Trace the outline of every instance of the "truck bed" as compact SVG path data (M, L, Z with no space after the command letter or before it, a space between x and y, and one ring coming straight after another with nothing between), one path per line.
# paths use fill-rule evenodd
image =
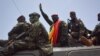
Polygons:
M93 46L89 47L83 46L85 47L68 47L70 48L66 47L54 47L53 50L53 56L100 56L100 46ZM12 56L39 56L39 54L38 50L32 51L34 50L24 50L26 51L22 51L18 52Z

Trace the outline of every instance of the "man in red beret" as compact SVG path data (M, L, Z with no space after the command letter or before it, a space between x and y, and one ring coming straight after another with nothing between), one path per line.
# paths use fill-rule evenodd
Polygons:
M56 14L54 14L51 16L53 21L50 20L46 13L44 13L42 9L42 5L40 3L40 10L42 15L46 21L51 27L50 29L49 38L51 42L54 47L63 47L68 46L68 36L67 31L68 33L67 28L68 30L67 25L64 21L60 21L58 15Z

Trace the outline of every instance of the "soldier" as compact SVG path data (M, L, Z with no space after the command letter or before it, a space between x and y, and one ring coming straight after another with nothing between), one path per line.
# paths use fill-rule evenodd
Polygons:
M22 15L18 17L17 22L19 22L15 25L17 26L14 26L12 30L9 32L8 33L8 40L0 40L0 43L2 47L5 47L7 43L8 42L15 38L16 37L23 32L25 31L23 30L21 30L25 27L29 25L27 22L26 24L25 17ZM25 23L26 26L23 26ZM24 27L22 28L20 27ZM22 37L24 37L23 35Z
M17 20L18 23L17 23L15 27L13 27L13 28L8 34L8 38L9 36L8 40L12 40L15 36L16 37L23 32L28 30L29 26L29 23L27 23L24 16L22 14ZM22 37L24 37L23 35Z
M90 41L88 41L88 40L85 36L87 35L85 34L87 29L86 28L83 23L80 19L77 19L76 14L74 11L71 11L70 14L71 20L68 20L68 30L69 28L68 32L71 34L72 38L71 37L72 41L70 40L69 39L70 46L83 46L83 44L89 46L91 45ZM85 40L85 41L84 42L84 40ZM83 42L83 43L82 44L82 42Z
M68 33L67 29L67 25L64 21L60 21L58 16L59 15L55 14L51 16L53 21L53 22L50 20L47 14L43 12L41 3L40 6L39 5L41 13L44 18L49 25L51 26L49 36L49 38L51 42L54 47L63 47L68 46L68 38L67 31Z
M44 28L44 26L42 25L42 23L39 22L40 15L38 13L34 12L34 13L29 14L30 20L32 26L31 28L32 28L32 31L31 32L29 32L29 39L28 40L30 39L30 41L34 42L32 44L35 44L35 46L39 48L39 51L40 51L41 55L40 56L51 56L53 51L52 47L49 40L48 34L45 28ZM30 45L30 44L29 45ZM30 47L31 47L31 46Z
M27 44L25 40L25 37L28 37L28 34L25 34L19 37L21 38L18 39L15 38L24 32L26 32L29 28L30 27L28 23L25 21L25 17L23 15L19 17L18 18L17 20L18 22L14 28L10 31L8 35L9 35L9 40L11 40L7 43L6 48L5 46L1 52L0 52L2 55L3 56L8 56L9 55L10 56L18 51L25 49L27 49ZM10 41L14 39L16 39L15 41L11 42ZM8 43L9 43L9 44L8 45Z
M93 44L96 45L100 45L100 23L98 23L95 28L91 35L92 38L93 36L92 41L93 39ZM98 21L100 21L100 13L98 13Z
M29 32L23 35L25 37L21 37L23 38L17 40L12 44L3 50L1 53L5 54L5 56L14 54L14 53L22 50L26 50L29 49L27 50L31 49L32 50L39 49L40 55L41 56L51 56L52 54L52 50L53 52L52 47L48 39L48 35L44 27L39 21L39 19L40 15L37 13L33 13L29 15L31 24L29 27L30 27L28 31ZM22 27L17 29L20 29L22 30L20 31L25 30L21 28L24 28ZM26 28L28 27L24 27L25 28ZM25 31L27 32L26 29ZM18 31L20 30L16 30Z

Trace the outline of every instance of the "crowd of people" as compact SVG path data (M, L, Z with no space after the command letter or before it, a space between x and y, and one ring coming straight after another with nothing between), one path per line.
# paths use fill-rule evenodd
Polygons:
M35 12L29 14L29 19L30 23L29 23L26 21L24 16L22 15L17 18L18 23L16 24L8 34L8 40L2 40L0 41L0 45L2 48L2 50L0 50L0 56L8 56L8 55L10 56L14 54L19 51L26 50L37 50L38 48L40 55L41 56L52 56L53 54L53 47L72 47L83 46L87 46L100 45L100 23L96 25L95 29L92 31L91 31L85 27L85 26L81 19L78 19L76 15L75 11L71 11L70 14L70 18L72 19L68 19L68 22L67 23L63 21L60 20L58 15L56 14L51 15L51 17L53 21L50 20L47 14L43 11L42 6L40 3L39 8L41 13L46 22L50 25L50 29L49 33L48 33L43 25L39 20L40 16L40 14ZM98 13L98 21L100 21L100 13Z

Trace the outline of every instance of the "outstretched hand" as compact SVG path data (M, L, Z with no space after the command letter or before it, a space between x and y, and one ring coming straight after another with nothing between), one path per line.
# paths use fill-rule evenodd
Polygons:
M47 14L42 10L42 4L40 2L39 7L40 11L42 15L49 25L51 26L53 23L49 18Z
M42 6L41 2L39 6L40 10L41 12L42 10Z

